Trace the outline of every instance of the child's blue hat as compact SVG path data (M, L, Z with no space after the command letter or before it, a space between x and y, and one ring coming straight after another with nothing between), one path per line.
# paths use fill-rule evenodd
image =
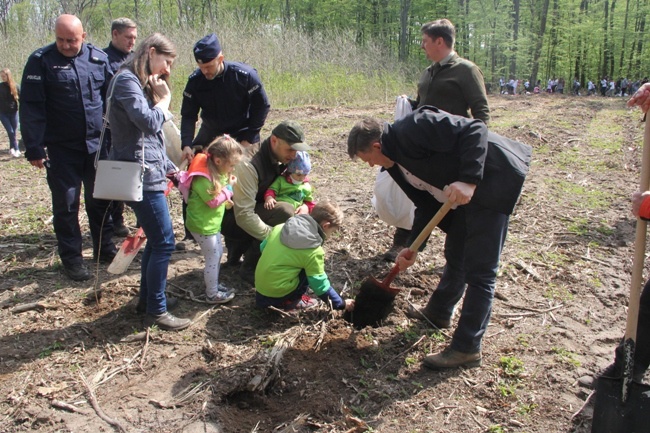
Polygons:
M310 173L311 169L311 166L309 154L305 151L298 151L295 158L288 163L287 169L288 173L298 174L302 174L306 175Z

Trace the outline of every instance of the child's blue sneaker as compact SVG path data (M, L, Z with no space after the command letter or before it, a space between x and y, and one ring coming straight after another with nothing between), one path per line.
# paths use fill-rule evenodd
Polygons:
M228 302L232 300L235 296L235 292L221 290L221 286L220 288L214 296L206 296L206 302L209 304L223 304Z

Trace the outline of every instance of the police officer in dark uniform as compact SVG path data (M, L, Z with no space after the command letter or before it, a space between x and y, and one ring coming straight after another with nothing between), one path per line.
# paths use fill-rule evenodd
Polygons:
M94 164L95 154L100 148L99 140L102 124L103 102L107 84L111 74L108 69L107 56L102 50L83 42L86 36L81 22L75 15L59 15L55 23L56 42L34 52L29 58L25 66L22 79L21 103L19 111L22 137L26 148L25 156L33 167L46 168L47 180L52 194L53 224L58 243L58 250L65 272L69 278L79 281L88 280L91 276L82 258L82 238L78 218L81 187L83 183L85 205L93 241L94 257L109 263L117 252L112 240L112 225L109 221L102 224L107 208L108 202L93 199L95 172Z
M135 22L128 18L123 17L112 20L111 27L111 41L104 51L108 55L109 68L114 75L131 54L135 45L137 34L137 26ZM125 226L123 214L124 210L124 202L118 201L112 201L110 212L113 223L114 234L118 236L127 236L130 230ZM108 125L104 137L106 145L106 149L110 151L110 128Z
M181 110L181 144L184 159L191 161L195 151L200 151L219 135L228 134L235 139L252 155L259 149L260 133L270 109L270 105L265 91L257 72L252 66L239 62L225 61L218 38L213 32L195 43L193 51L198 67L189 77L183 93L183 100ZM196 123L199 117L199 111L202 122L198 133L195 138ZM232 255L232 247L226 238L230 259ZM226 219L233 218L232 211L228 211ZM191 235L186 231L185 239L191 239ZM177 248L183 248L185 244L177 243Z
M192 159L194 146L205 147L215 138L227 133L246 148L259 145L261 129L265 122L270 106L267 96L256 70L245 63L225 61L218 38L213 32L196 43L193 50L198 67L189 77L183 93L183 100L181 110L181 143L184 159ZM202 123L198 135L193 136L200 111Z

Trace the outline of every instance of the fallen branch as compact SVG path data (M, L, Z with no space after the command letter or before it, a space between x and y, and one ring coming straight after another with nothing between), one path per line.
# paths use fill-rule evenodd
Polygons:
M514 262L514 266L519 269L530 275L533 279L535 281L541 281L542 279L536 271L530 267L520 260L518 260Z
M247 389L252 392L264 392L271 382L277 377L279 370L279 365L286 350L291 347L298 337L303 331L301 327L294 327L285 332L276 342L270 352L268 360L262 372L256 375L248 382Z
M176 396L174 396L170 402L159 401L152 399L148 401L153 404L159 408L164 409L181 407L187 403L192 401L195 397L203 391L211 384L211 380L207 380L198 383L192 387L191 385L187 387Z
M527 313L501 313L495 312L494 315L502 317L517 317L532 316L549 313L558 309L563 308L563 303L556 306L548 308L543 310L514 305L508 304L504 304L507 306L515 309L519 309L524 310L529 312Z
M38 310L42 311L48 308L52 309L56 307L43 303L39 302L35 302L33 303L28 303L19 305L11 309L11 313L15 314L19 314L25 312L33 310Z
M325 321L322 321L321 326L321 331L315 345L315 351L317 352L319 351L325 336L327 332L327 326Z
M117 421L107 416L103 411L99 405L95 395L94 390L88 382L83 372L80 372L80 376L83 384L86 388L88 400L98 416L110 425L116 428L121 432L126 432L125 428Z
M142 350L142 354L140 360L140 367L142 370L145 359L145 358L149 343L150 329L150 327L147 327L146 332L146 336L145 343Z
M50 404L51 404L51 406L58 409L62 409L70 412L74 412L85 415L89 414L85 411L73 405L57 400L52 400Z

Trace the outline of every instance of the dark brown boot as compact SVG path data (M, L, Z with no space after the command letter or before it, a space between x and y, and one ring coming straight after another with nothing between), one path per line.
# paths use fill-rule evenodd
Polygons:
M393 236L393 243L390 249L384 254L383 259L388 262L393 262L396 260L397 256L402 249L408 247L408 242L411 234L411 230L400 228L396 228L395 232Z

